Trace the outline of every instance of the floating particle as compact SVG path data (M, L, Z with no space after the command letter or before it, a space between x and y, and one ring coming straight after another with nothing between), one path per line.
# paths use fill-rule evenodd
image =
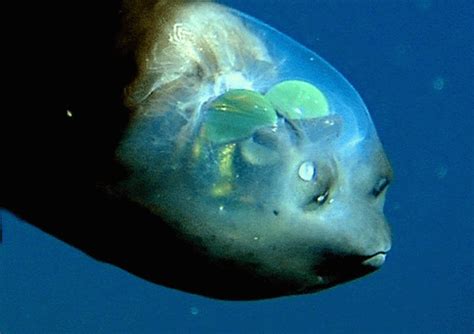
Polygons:
M433 89L436 90L440 91L444 88L445 84L445 79L439 76L435 78L432 83Z

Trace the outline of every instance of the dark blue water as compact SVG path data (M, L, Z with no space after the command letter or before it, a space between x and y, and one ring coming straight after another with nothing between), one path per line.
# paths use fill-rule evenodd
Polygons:
M382 333L471 333L474 329L474 225L473 166L474 118L474 7L471 1L438 1L434 0L400 1L331 0L319 1L229 1L224 2L265 21L317 52L343 73L358 90L367 104L395 171L395 180L388 194L386 213L393 229L393 247L383 268L373 275L319 294L256 302L223 302L187 294L148 283L116 268L95 261L76 250L18 220L6 211L2 211L4 241L0 249L0 333L168 333Z

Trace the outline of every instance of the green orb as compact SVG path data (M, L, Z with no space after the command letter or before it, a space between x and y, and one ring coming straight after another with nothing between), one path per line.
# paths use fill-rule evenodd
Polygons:
M291 80L287 81L284 81L274 86L267 92L266 97L271 103L277 112L290 119L304 119L315 118L325 116L329 114L329 108L327 100L323 93L316 87L306 82L297 80Z
M262 127L275 125L277 121L277 115L272 105L264 96L257 92L243 89L235 89L227 92L215 99L210 105L207 112L207 117L204 129L204 136L212 142L217 143L223 143L240 140L251 136L257 130Z

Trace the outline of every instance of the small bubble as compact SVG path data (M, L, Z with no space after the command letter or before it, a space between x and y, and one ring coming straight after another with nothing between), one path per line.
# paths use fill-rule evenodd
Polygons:
M429 10L432 6L432 1L430 0L417 0L415 3L415 4L420 10L424 11Z
M190 313L194 316L198 315L199 314L199 310L198 308L193 306L193 307L190 308Z
M446 176L448 172L448 168L445 166L439 166L436 170L436 175L438 179L444 179Z
M432 86L434 90L440 91L444 88L445 84L445 79L439 76L435 78L432 83Z
M72 117L73 115L71 111L69 110L67 110L67 115L68 117Z
M407 67L412 66L414 52L413 48L414 49L412 45L407 43L402 43L404 44L399 44L394 46L393 52L390 56L390 60L394 65L403 67Z
M401 204L399 202L395 202L390 206L387 207L393 211L399 211L401 208Z

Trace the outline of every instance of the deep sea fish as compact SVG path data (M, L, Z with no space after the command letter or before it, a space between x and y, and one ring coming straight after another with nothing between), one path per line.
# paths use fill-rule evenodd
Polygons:
M143 1L135 0L91 12L87 6L71 9L68 24L69 37L62 54L66 55L65 82L38 88L40 97L63 95L58 114L45 117L44 104L39 117L34 109L12 121L12 128L19 135L6 153L5 187L2 205L29 223L85 252L97 260L107 262L154 283L193 293L220 299L251 300L316 292L360 277L379 269L391 247L390 231L383 213L386 190L392 178L392 171L366 107L357 92L341 74L319 56L273 28L239 11L211 2Z

